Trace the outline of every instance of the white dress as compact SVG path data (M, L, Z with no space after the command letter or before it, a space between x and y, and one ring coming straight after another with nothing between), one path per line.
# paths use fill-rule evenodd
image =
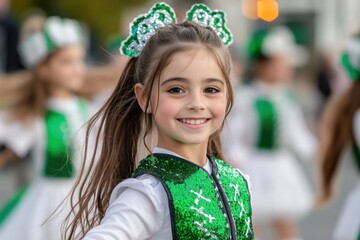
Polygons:
M85 137L84 133L85 129L84 125L89 116L88 111L80 106L78 98L74 97L66 100L50 99L47 102L47 109L62 114L66 117L70 131L70 135L73 152L72 157L72 162L75 170L74 176L69 178L60 178L45 176L43 173L44 169L46 145L47 138L44 119L35 119L27 123L11 122L7 122L5 114L0 115L0 142L5 143L7 147L16 153L19 157L23 157L31 151L31 154L36 168L37 176L27 189L24 195L15 207L6 218L4 222L0 224L0 239L23 240L45 240L60 239L60 225L66 215L69 211L69 204L65 204L64 208L60 208L59 214L57 214L42 226L42 225L50 216L53 212L67 196L73 186L76 177L76 173L80 165Z
M336 226L334 234L334 239L339 240L352 240L360 238L360 168L359 171L359 178L356 187L351 192L347 198L339 219ZM357 146L360 146L360 110L357 110L354 119L353 123L354 133L355 139Z
M232 110L224 126L222 137L222 141L225 158L228 162L236 168L240 169L251 178L253 195L252 202L254 223L258 223L270 221L276 218L297 218L303 215L309 211L313 202L313 195L309 184L296 158L298 156L303 159L310 160L314 158L316 143L315 139L306 126L304 118L299 107L286 94L284 89L272 87L256 80L251 86L247 86L239 87L235 92L235 102ZM256 147L259 131L259 122L257 113L254 105L257 99L269 99L274 105L277 112L277 127L276 138L278 147L274 149L261 149Z

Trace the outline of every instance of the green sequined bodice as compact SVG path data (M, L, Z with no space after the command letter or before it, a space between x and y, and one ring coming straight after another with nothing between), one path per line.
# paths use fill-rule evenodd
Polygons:
M240 173L219 159L214 158L210 158L212 169L211 175L204 169L184 159L165 154L154 154L154 157L149 156L142 161L134 173L133 177L145 174L150 174L159 179L162 183L168 195L173 235L173 239L253 239L253 235L251 215L250 196L246 180Z

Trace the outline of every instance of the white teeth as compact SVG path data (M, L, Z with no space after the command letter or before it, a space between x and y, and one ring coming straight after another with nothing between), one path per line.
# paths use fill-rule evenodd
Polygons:
M206 119L195 119L197 120L193 119L180 119L181 122L193 125L197 125L202 124L206 122Z

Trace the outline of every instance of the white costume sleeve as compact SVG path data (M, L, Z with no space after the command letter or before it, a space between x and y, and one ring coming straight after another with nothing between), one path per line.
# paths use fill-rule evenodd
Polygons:
M36 120L30 120L27 122L17 122L9 120L10 116L7 112L0 112L0 144L3 144L10 149L19 157L25 157L30 150L34 144L36 132L37 127L35 126Z
M233 107L230 113L225 122L222 132L221 136L222 146L225 157L226 162L236 168L242 169L244 163L248 157L249 148L254 140L254 135L257 133L254 133L256 123L256 119L254 119L253 113L250 107L249 98L242 96L242 92L236 94Z
M354 134L355 140L357 145L360 146L360 109L358 110L357 111L354 116L353 124Z
M284 129L285 139L285 144L299 157L303 160L309 161L315 158L315 154L317 145L317 140L314 135L309 129L305 121L302 111L300 107L294 104L292 104L291 108L289 108L284 120L283 124L287 125L282 129Z
M126 240L149 239L159 231L164 229L164 225L169 219L169 209L167 195L160 181L153 176L145 174L137 178L131 178L124 181L115 188L110 199L110 205L100 225L87 232L89 233L82 239L87 240L115 240L122 239ZM167 227L169 232L167 237L171 237L171 228Z

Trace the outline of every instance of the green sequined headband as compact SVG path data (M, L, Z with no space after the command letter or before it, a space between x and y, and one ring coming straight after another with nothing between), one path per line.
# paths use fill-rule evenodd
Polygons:
M151 36L155 34L156 30L169 24L177 22L174 10L170 6L165 3L156 3L147 14L144 14L139 16L133 20L130 26L130 34L121 44L120 49L120 53L127 56L132 57L138 56ZM203 4L194 4L186 14L186 20L194 22L202 26L206 26L210 27L214 30L225 45L230 45L233 39L232 34L226 26L226 17L224 12L217 10L211 11L209 7Z
M46 19L43 29L41 30L29 33L21 42L19 45L19 53L22 58L24 65L29 68L33 68L44 59L51 53L57 49L65 47L69 45L84 45L84 40L83 35L80 24L76 21L71 19L67 19L54 16Z

